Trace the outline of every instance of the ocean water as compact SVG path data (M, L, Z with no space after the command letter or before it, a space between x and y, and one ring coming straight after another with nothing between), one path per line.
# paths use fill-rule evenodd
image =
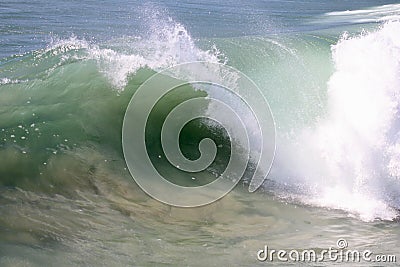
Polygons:
M400 255L400 211L400 139L399 135L400 73L400 5L394 1L224 1L118 1L12 1L0 5L0 266L236 266L279 265L330 266L341 262L259 262L256 253L266 245L274 249L321 250L335 247L338 239L345 238L349 249L370 250L375 254ZM174 65L194 61L204 61L224 64L238 69L254 81L267 99L275 119L276 133L276 155L270 172L261 189L249 194L246 174L232 192L217 202L199 208L177 208L160 203L143 192L131 177L124 159L121 136L125 111L132 96L141 84L154 74ZM198 141L209 135L224 147L230 147L223 130L198 120L183 130L180 139L183 153L190 158L198 157ZM164 118L162 114L186 97L199 95L197 91L187 90L170 96L149 124L151 141L147 146L150 156L156 158L162 153L157 134ZM214 164L195 178L200 183L208 183L223 171L230 150L220 149ZM161 160L159 169L183 184L188 176L177 174ZM371 266L371 261L346 264ZM396 266L395 262L376 265ZM195 183L189 178L189 186Z

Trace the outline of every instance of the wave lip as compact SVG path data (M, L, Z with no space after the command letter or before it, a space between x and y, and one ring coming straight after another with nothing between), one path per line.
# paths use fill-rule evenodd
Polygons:
M130 76L134 75L139 69L147 68L158 71L186 62L203 61L217 63L225 63L226 59L222 53L214 45L208 50L201 49L196 45L195 41L184 26L170 18L158 17L148 21L149 31L146 36L125 37L120 39L112 40L113 45L106 47L91 43L83 39L80 39L75 36L65 39L53 38L51 42L46 49L40 50L33 53L36 60L50 59L59 55L61 61L50 69L51 71L69 60L76 61L82 61L93 60L96 62L100 72L104 75L113 87L119 91L123 91L128 82Z

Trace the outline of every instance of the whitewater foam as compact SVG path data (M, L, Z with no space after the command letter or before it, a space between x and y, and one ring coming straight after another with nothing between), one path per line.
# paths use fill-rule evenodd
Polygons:
M346 35L332 48L332 55L336 70L328 82L328 115L319 121L315 127L302 130L289 140L282 138L278 147L276 167L271 178L282 184L286 183L296 187L300 192L300 200L305 203L318 206L344 210L366 221L377 219L391 220L398 216L400 188L400 136L398 132L400 124L399 114L400 94L400 22L389 22L374 32L366 33L353 37ZM287 195L295 194L288 190Z

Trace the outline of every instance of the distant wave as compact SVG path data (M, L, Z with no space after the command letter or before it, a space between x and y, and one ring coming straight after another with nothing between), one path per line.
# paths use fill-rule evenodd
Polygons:
M365 23L381 22L390 21L395 21L400 19L400 4L392 4L388 5L384 5L365 9L340 11L330 12L326 13L320 17L313 23L322 23L343 24L356 23L354 24Z

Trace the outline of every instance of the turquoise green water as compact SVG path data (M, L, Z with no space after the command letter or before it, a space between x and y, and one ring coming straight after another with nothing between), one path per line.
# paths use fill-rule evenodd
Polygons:
M400 27L398 22L384 22L399 15L399 5L378 6L383 3L336 4L301 1L295 3L303 16L291 11L291 4L268 2L218 4L210 1L202 4L169 2L125 7L120 3L107 2L95 11L89 1L76 11L76 3L48 5L35 3L12 2L0 5L1 36L0 89L0 266L7 266L89 266L212 266L299 265L295 262L258 262L256 253L266 245L276 249L324 249L336 246L336 239L346 238L350 249L370 250L377 254L398 254L399 239L398 216L400 190L399 175L398 107ZM140 85L154 73L179 63L198 60L224 63L236 68L254 80L268 101L275 119L277 135L276 159L264 185L255 193L248 193L246 176L229 195L215 203L199 208L186 209L173 207L157 202L142 191L131 177L124 161L121 140L122 123L129 100ZM194 122L183 131L180 141L184 154L194 158L198 156L198 140L209 135L220 144L229 145L224 132L201 122ZM220 149L213 166L196 176L196 183L209 182L224 169L230 149ZM155 129L161 125L165 110L188 97L207 94L189 89L171 95L149 126ZM158 168L184 184L186 176L176 175L162 162ZM147 145L150 154L156 159L162 148L155 140ZM328 13L355 9L354 13ZM350 37L341 37L346 30ZM327 267L334 263L323 262Z

